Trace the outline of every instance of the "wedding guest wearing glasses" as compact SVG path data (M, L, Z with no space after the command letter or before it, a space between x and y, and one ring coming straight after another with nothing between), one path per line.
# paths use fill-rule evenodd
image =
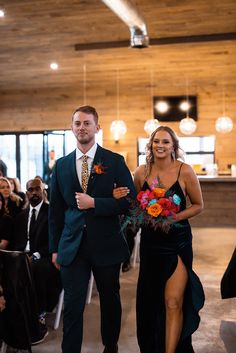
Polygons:
M99 130L98 115L94 107L88 106L83 106L75 110L72 116L72 130L77 141L77 148L71 154L58 160L54 168L51 185L50 212L50 248L53 253L52 258L55 266L60 267L63 286L65 291L64 310L64 325L62 347L62 353L81 353L83 326L83 316L89 279L92 270L95 279L100 299L101 321L101 334L104 347L104 353L117 353L121 322L121 311L119 275L121 263L125 261L129 255L128 247L120 227L119 215L125 213L129 206L128 200L124 199L116 200L112 195L114 184L118 186L125 185L130 189L130 197L134 197L135 193L132 177L122 156L100 147L95 141L95 135Z
M17 216L14 221L14 238L15 250L18 250L27 252L30 258L32 271L35 284L38 306L40 323L45 324L46 311L52 311L58 301L58 299L61 289L60 276L59 272L51 262L51 255L49 254L48 235L48 204L44 200L44 185L39 178L35 178L27 182L26 189L26 195L30 205Z
M146 164L138 167L134 176L134 181L143 213L145 212L141 235L140 250L140 268L137 291L137 330L138 342L141 353L194 353L191 336L198 327L200 320L198 312L204 305L204 292L200 281L192 268L193 255L192 246L192 233L188 219L200 213L203 208L203 203L201 191L198 179L191 167L179 160L180 155L179 142L173 130L165 126L159 126L151 136L147 148ZM190 206L185 205L187 196L190 201ZM169 225L166 216L173 217ZM155 229L155 222L160 222L157 226ZM121 196L127 196L124 191ZM115 196L120 189L116 189ZM178 210L175 215L174 209Z

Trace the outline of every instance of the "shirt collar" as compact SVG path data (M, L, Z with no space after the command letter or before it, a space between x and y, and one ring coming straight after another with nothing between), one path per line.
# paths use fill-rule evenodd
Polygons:
M76 160L80 159L81 157L85 155L92 159L94 159L96 153L97 147L97 143L95 143L85 154L82 152L77 148L76 149Z
M43 199L39 204L34 207L30 204L30 213L32 213L32 209L36 209L37 213L36 214L38 214L38 212L39 212L43 202Z

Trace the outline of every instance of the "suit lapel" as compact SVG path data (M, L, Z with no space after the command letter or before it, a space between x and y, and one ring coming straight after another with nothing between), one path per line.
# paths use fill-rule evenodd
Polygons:
M74 150L68 157L68 167L70 171L71 178L71 182L76 185L76 189L80 192L83 192L82 187L79 180L77 173L76 166L76 150Z

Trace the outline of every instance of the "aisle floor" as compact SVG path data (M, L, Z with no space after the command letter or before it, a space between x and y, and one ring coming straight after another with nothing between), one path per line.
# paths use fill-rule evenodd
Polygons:
M199 329L193 334L193 342L195 353L236 353L236 298L222 300L220 297L220 280L236 244L236 228L193 228L194 242L194 270L199 275L204 287L206 298L205 305L201 312L201 321ZM136 337L135 320L135 307L136 287L138 272L138 263L136 268L132 268L129 272L121 274L121 293L123 309L122 324L122 329L119 344L119 353L139 353ZM100 321L98 296L94 290L92 298L91 304L87 305L84 318L84 340L82 353L103 353L103 348L101 342L99 330L99 319ZM49 334L43 343L37 346L33 347L33 353L61 353L60 345L62 336L62 323L57 331L52 330L55 314L50 314L47 321L50 330Z

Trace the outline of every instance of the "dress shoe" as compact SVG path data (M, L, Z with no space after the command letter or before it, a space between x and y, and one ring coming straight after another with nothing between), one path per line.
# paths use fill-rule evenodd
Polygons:
M122 266L122 272L127 272L131 269L131 265L129 260L127 261L125 261Z
M105 353L118 353L118 345L114 345L116 346L109 347L105 347L104 351L102 352Z

